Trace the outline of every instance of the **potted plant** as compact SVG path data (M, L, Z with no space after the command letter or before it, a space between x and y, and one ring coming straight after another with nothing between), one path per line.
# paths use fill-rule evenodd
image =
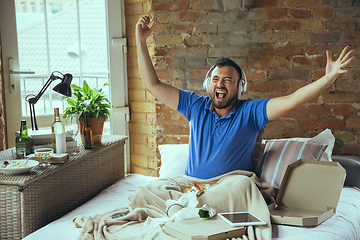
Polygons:
M64 110L64 116L65 120L68 114L78 114L80 121L80 132L82 136L83 116L84 112L88 110L90 125L92 129L94 137L94 142L101 142L101 137L102 135L104 122L109 119L110 115L110 110L115 108L106 97L101 87L100 89L95 88L91 89L86 81L84 79L82 88L75 84L71 84L72 92L73 92L72 97L64 97L61 99L66 99L70 106ZM106 83L102 86L110 86L110 84Z

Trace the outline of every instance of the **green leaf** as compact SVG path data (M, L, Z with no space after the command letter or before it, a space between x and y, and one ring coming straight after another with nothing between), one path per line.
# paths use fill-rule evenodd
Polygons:
M84 79L83 86L83 91L86 95L87 94L91 92L91 89L85 80Z
M95 88L91 90L91 97L94 98L98 95L98 92L96 88Z
M67 102L72 106L76 106L76 101L74 99L68 98L67 97Z
M70 85L73 90L77 90L81 92L83 92L83 89L75 84L72 84Z

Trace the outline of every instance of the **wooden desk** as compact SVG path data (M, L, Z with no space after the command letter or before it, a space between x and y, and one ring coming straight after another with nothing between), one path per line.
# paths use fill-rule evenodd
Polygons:
M20 239L64 215L92 198L104 189L124 177L124 147L126 136L104 136L101 144L95 145L95 148L91 150L85 150L80 143L80 153L75 156L70 156L69 160L62 164L52 164L47 167L35 167L29 173L21 175L5 175L0 172L0 239ZM11 159L11 148L0 152L0 160Z

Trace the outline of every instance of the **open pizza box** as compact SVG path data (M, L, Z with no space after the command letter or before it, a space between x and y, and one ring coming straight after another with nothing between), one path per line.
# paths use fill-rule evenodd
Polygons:
M335 214L341 191L345 180L346 172L342 166L336 162L332 162L300 159L289 165L282 181L276 201L276 206L270 208L271 219L272 223L301 226L314 226L318 225Z
M165 233L182 240L219 240L230 239L234 237L238 237L242 236L246 234L246 228L242 227L233 227L231 226L219 217L215 216L216 217L206 220L199 218L193 218L175 222L171 222L164 225L163 229Z

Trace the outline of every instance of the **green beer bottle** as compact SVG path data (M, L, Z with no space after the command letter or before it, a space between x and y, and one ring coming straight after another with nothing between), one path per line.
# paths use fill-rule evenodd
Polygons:
M34 153L34 149L33 140L28 134L27 131L26 120L21 120L20 134L16 137L15 143L16 147L16 157L17 159L25 157L23 156L23 152L26 151L26 155L28 155L32 153Z

